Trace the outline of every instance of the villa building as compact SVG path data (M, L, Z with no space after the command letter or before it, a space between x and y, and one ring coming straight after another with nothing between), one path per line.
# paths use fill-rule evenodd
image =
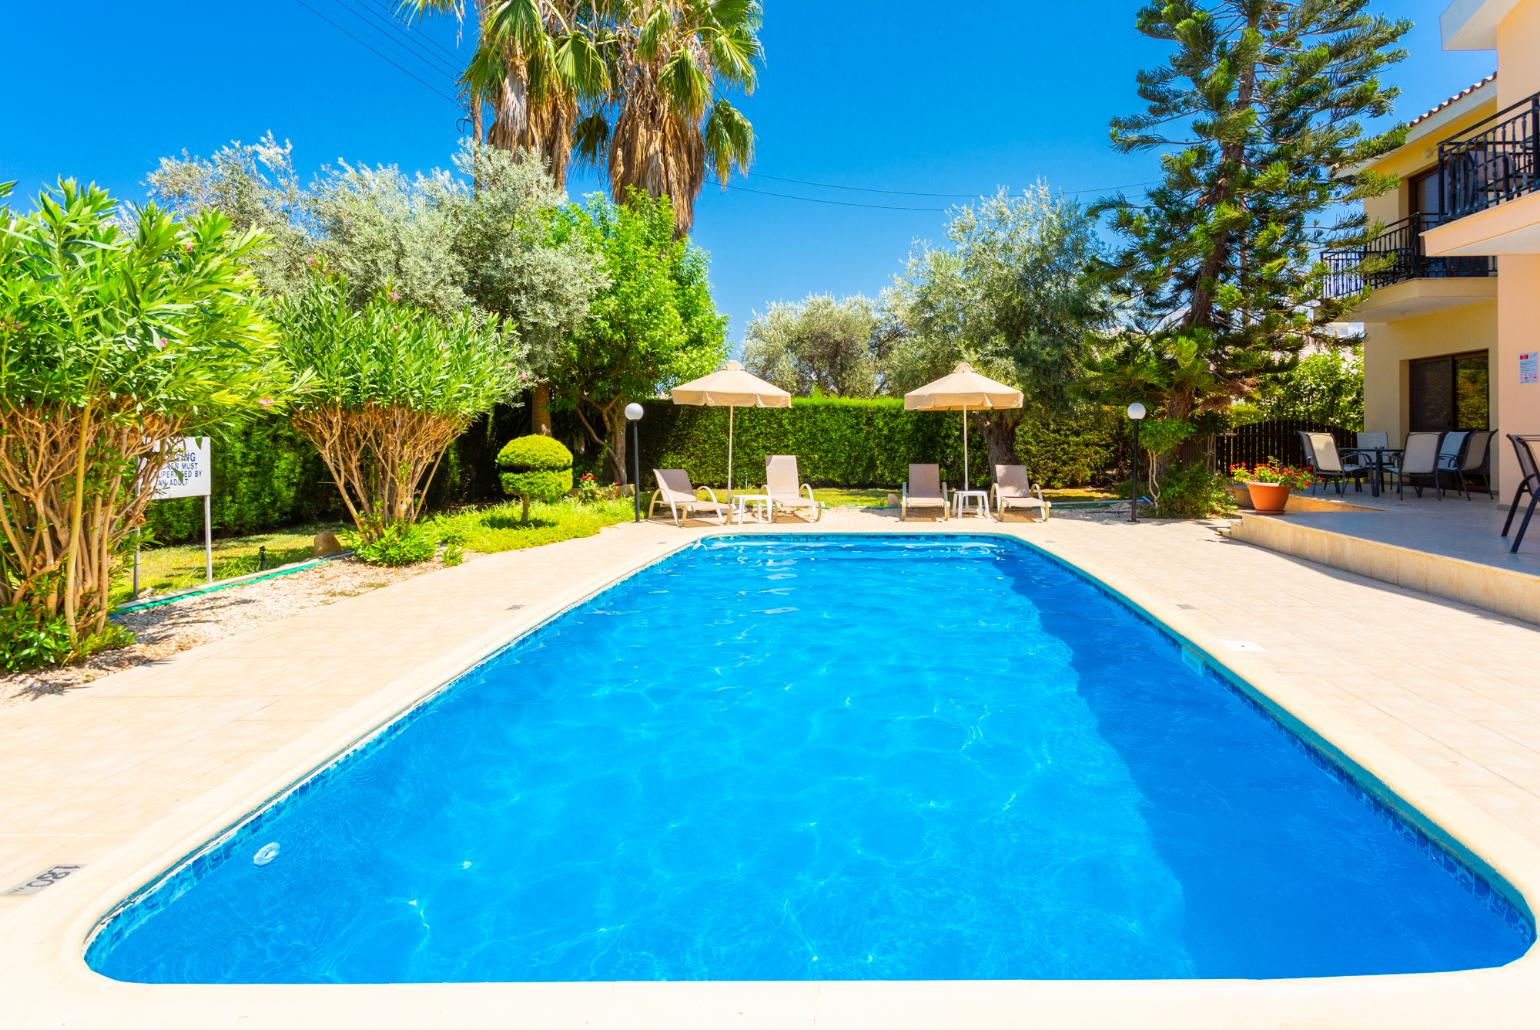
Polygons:
M1373 292L1350 316L1365 324L1365 428L1401 440L1408 431L1496 428L1493 458L1499 496L1506 501L1519 481L1516 459L1504 433L1540 433L1540 379L1535 368L1540 348L1540 0L1455 0L1440 19L1445 49L1496 50L1498 71L1411 121L1405 144L1369 166L1399 178L1399 188L1365 202L1366 213L1386 228L1366 249L1375 260L1366 272L1358 269L1366 251L1332 251L1326 258L1335 271L1328 288L1341 296L1369 285Z

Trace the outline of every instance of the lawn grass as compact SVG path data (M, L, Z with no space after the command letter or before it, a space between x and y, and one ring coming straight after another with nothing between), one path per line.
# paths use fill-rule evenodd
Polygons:
M458 539L467 551L485 553L509 551L594 535L603 528L633 518L633 504L628 498L581 505L570 499L551 504L536 503L531 505L529 523L521 522L522 504L513 501L447 512L429 517L423 525L436 540Z
M266 548L264 568L268 569L311 558L315 534L324 530L341 534L345 527L342 523L324 523L243 536L213 539L213 571L215 581L258 572L259 549ZM206 581L204 546L200 542L144 548L140 555L140 593L164 594L203 585ZM131 600L133 563L131 552L115 571L109 599L113 605Z

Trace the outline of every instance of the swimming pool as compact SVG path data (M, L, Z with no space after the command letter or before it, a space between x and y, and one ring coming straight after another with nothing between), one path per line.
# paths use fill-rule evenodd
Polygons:
M125 907L92 941L86 960L105 975L142 983L1286 977L1474 968L1511 962L1533 942L1533 927L1501 894L1392 814L1167 636L1070 569L1013 541L992 538L815 536L710 539L634 576L508 648Z

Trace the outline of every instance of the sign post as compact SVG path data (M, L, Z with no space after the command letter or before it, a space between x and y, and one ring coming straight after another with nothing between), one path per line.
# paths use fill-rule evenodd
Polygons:
M211 490L211 450L209 437L187 437L169 441L164 445L172 449L173 455L161 468L154 486L153 500L201 496L203 500L206 579L212 583ZM138 548L136 543L134 594L138 593Z

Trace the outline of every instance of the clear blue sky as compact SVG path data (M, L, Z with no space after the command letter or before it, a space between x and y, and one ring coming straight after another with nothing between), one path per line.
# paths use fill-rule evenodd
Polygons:
M940 237L945 212L843 206L748 193L748 189L834 202L942 209L962 198L864 192L802 185L771 176L858 187L958 195L1020 187L1041 176L1064 191L1137 183L1153 178L1154 156L1120 157L1107 146L1108 118L1138 109L1133 73L1159 60L1161 50L1133 30L1134 0L996 4L994 17L959 18L921 0L767 0L762 85L744 104L759 136L755 173L725 192L710 182L697 206L695 241L710 251L717 302L733 318L729 337L736 343L748 318L770 302L818 292L874 294L888 282L915 239ZM65 8L16 3L0 16L0 35L8 41L0 79L0 181L14 179L24 195L62 175L95 180L127 199L142 198L144 176L163 154L208 152L233 139L252 141L268 130L293 142L303 172L337 158L421 169L448 163L459 134L451 70L465 51L450 17L402 33L376 18L393 0L267 0L253 4L76 2ZM1446 0L1381 0L1379 9L1417 22L1406 43L1412 55L1391 76L1404 90L1398 116L1411 117L1492 70L1495 54L1442 52L1436 22ZM598 187L590 176L568 183L574 197Z

